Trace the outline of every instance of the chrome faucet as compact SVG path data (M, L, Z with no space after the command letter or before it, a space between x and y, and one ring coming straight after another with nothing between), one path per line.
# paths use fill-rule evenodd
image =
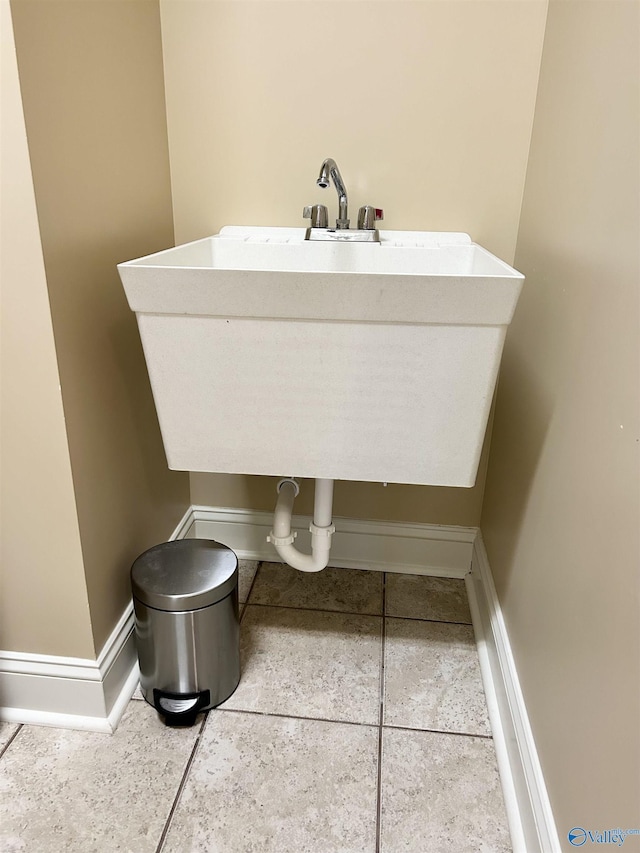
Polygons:
M349 227L347 192L336 162L331 158L326 158L321 167L319 176L317 180L317 185L322 188L327 188L330 183L331 178L338 194L339 208L339 215L336 221L336 229L348 229Z
M332 180L338 195L339 213L335 228L328 228L328 216L326 206L318 204L304 207L303 216L311 219L311 227L307 228L306 240L331 240L369 242L379 242L380 238L375 222L383 218L383 211L368 205L361 207L358 216L357 228L352 230L349 226L347 192L336 162L331 158L326 158L322 164L317 182L318 187L327 188Z

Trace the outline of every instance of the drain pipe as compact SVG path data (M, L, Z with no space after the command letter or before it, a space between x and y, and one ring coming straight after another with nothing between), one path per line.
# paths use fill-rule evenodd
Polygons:
M277 487L278 495L274 516L273 530L266 540L273 544L280 557L290 566L304 572L318 572L328 565L331 542L331 537L336 528L331 524L332 516L333 479L316 479L313 521L310 525L312 554L308 555L298 551L293 544L297 534L291 532L291 521L295 497L299 494L299 485L293 478L285 478L279 482Z

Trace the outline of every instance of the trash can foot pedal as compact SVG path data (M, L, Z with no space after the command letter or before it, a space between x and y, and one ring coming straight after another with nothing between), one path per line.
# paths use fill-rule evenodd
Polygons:
M199 712L210 704L210 690L206 690L193 693L177 693L165 691L153 688L154 707L163 718L166 725L177 726L188 726L193 725Z

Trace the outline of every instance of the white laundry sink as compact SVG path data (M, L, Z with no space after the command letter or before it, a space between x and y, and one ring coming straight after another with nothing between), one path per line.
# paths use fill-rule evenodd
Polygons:
M305 241L305 228L231 227L214 236L118 265L131 310L136 312L169 465L184 470L467 486L474 483L505 336L522 287L523 276L460 233L380 231L380 243Z

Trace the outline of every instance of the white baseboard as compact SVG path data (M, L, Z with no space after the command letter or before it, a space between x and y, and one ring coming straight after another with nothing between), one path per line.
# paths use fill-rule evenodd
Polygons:
M0 651L0 721L25 723L107 733L114 732L138 682L138 665L135 645L133 605L129 603L96 660L4 651ZM191 508L189 508L169 539L185 538L193 522Z
M96 660L0 651L0 720L110 733L114 731L135 686L135 679L131 687L131 694L126 695L137 660L133 630L133 611L129 605Z
M332 538L330 566L438 576L443 577L462 578L470 571L473 543L477 528L350 519L337 517L333 519L336 530ZM273 514L269 512L194 506L192 535L216 540L233 549L239 558L280 562L278 555L266 538L273 525ZM309 517L293 516L291 528L299 534L295 544L302 550L310 551Z
M561 848L524 701L507 632L481 535L478 533L473 549L472 569L466 580L468 594L483 680L511 833L514 853L560 853Z

